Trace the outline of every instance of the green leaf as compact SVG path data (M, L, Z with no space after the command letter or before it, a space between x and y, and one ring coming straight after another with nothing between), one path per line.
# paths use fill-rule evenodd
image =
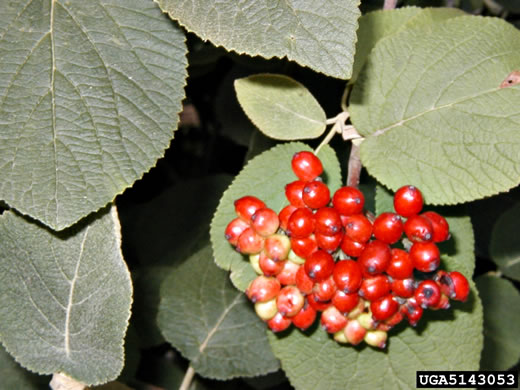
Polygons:
M236 217L233 201L247 195L253 195L264 201L268 207L278 212L288 203L285 196L285 185L297 179L291 169L291 159L295 153L304 150L312 150L305 144L295 142L276 146L252 159L242 170L223 195L212 221L210 233L216 263L220 268L231 271L231 280L238 289L244 291L250 282L256 275L249 262L247 257L237 252L224 238L224 232L229 222ZM324 167L324 180L328 185L332 193L341 186L341 173L339 164L333 150L327 145L320 152L318 156L321 160Z
M357 0L329 0L317 2L286 1L273 3L266 0L248 0L237 2L217 2L201 0L182 1L178 0L155 0L161 8L188 30L195 33L203 39L212 41L216 45L231 50L253 56L258 55L268 58L275 57L286 57L300 64L327 75L347 80L351 74L358 17L360 13Z
M110 213L107 209L74 227L56 235L40 225L27 220L10 211L0 216L0 314L0 338L8 351L25 367L40 374L63 373L87 384L100 384L116 378L122 369L124 359L123 342L130 314L132 290L130 275L121 255L119 224L114 207Z
M8 390L13 389L35 390L44 388L45 383L49 384L50 378L36 375L24 369L6 352L4 348L0 344L0 377L2 381L0 388Z
M326 129L326 115L322 108L305 86L287 76L271 74L258 74L235 81L235 89L239 103L249 118L263 133L272 138L280 140L295 140L320 137Z
M513 207L502 214L493 228L491 237L490 250L491 258L498 266L501 271L507 276L513 279L520 281L520 243L518 239L518 223L520 216L520 203Z
M232 286L226 272L217 268L213 261L211 248L209 245L196 253L168 275L161 288L161 300L158 316L158 324L165 338L187 358L197 373L201 376L223 380L245 376L255 376L275 371L279 368L278 362L272 354L265 333L266 326L256 315L251 304L243 293Z
M355 82L372 49L380 40L394 35L404 30L413 26L441 21L454 17L463 15L465 13L455 8L431 8L425 9L414 7L404 7L392 10L380 10L363 15L359 20L359 28L357 32L358 40L356 44L356 51L354 59L353 73L350 82L351 84Z
M484 309L484 348L482 353L481 370L506 370L510 368L518 362L520 358L520 341L518 337L518 325L520 321L520 294L511 282L493 275L483 275L476 279L476 283L482 302Z
M501 5L508 11L515 13L520 13L520 5L518 1L516 0L494 0Z
M352 91L350 110L355 127L366 139L361 145L361 159L368 172L384 185L394 190L410 182L422 189L428 204L456 204L505 191L518 184L520 176L520 168L518 120L520 101L520 85L499 89L503 80L517 67L520 60L520 32L503 20L470 16L460 16L446 21L405 30L376 44Z
M186 76L186 50L183 33L151 2L138 0L44 1L17 0L0 2L0 14L6 23L0 25L0 56L2 60L0 76L0 135L0 197L13 207L57 230L67 227L110 202L151 168L169 145L178 119Z

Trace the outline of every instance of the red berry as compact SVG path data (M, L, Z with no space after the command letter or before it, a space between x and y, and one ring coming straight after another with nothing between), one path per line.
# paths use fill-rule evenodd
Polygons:
M390 292L390 283L388 279L385 275L380 274L375 276L367 278L363 280L358 293L361 296L365 299L371 301L377 300Z
M431 272L437 269L440 263L440 253L435 243L431 242L415 242L412 246L410 250L410 256L412 260L414 267L418 270L422 272Z
M325 310L329 307L331 306L331 302L322 302L316 299L315 294L313 293L308 295L307 294L306 298L308 302L316 311L320 311L321 312Z
M438 270L433 279L435 281L438 283L442 293L446 295L450 298L452 298L455 296L454 287L453 281L447 272L443 270Z
M363 211L364 203L364 196L362 192L356 188L352 187L342 187L336 191L332 199L333 207L337 210L340 215L352 215L361 213Z
M227 241L235 247L238 243L238 239L241 234L248 228L249 228L249 224L240 218L237 217L230 222L227 226L225 232L225 237Z
M277 296L276 301L279 313L286 317L292 317L296 315L302 308L305 301L305 297L301 293L299 289L295 286L284 286L280 291Z
M320 175L323 171L323 167L321 162L319 158L312 153L307 151L302 151L295 154L294 155L291 162L292 169L296 176L301 180L305 181L309 181L313 180Z
M298 269L298 270L296 274L296 280L295 280L297 288L304 294L311 294L313 289L314 284L315 284L313 280L309 277L305 271L304 267L303 266Z
M351 257L359 257L363 252L365 248L365 244L356 242L351 239L345 235L342 240L341 244L340 245L341 250L347 255Z
M306 208L297 208L292 214L289 219L287 229L287 233L293 238L304 238L310 236L314 232L315 226L315 220L314 215L310 209Z
M466 301L469 294L470 288L468 281L464 275L457 271L453 271L448 274L452 280L454 287L454 294L453 299L464 302Z
M362 214L353 214L355 215L348 216L343 219L345 230L345 235L351 239L356 242L362 243L366 243L370 238L372 234L372 223Z
M267 324L270 329L274 332L280 332L285 330L290 326L292 322L290 318L285 318L282 314L278 312L274 317L267 321Z
M402 187L396 191L393 202L395 211L403 217L409 217L413 215L417 214L422 210L423 204L423 197L421 192L416 187L409 185Z
M299 269L303 267L291 261L282 261L283 266L282 270L275 276L280 282L282 286L289 285L296 285L296 274Z
M313 287L313 292L315 297L318 301L325 302L330 301L333 297L337 289L333 278L330 275L330 277L320 282L316 283Z
M425 309L429 307L435 307L440 302L441 294L440 288L436 282L432 280L427 280L420 282L416 289L414 295L415 300L419 305Z
M264 245L264 249L268 257L276 261L286 260L288 256L291 246L290 240L288 236L281 234L273 234L265 239Z
M265 302L270 300L276 297L279 292L281 287L279 282L275 277L257 276L250 284L246 291L246 294L251 301L255 303L258 302Z
M297 208L291 205L288 205L281 210L278 215L280 224L280 228L284 230L285 231L287 231L288 222L290 217L295 210L297 210Z
M447 295L441 293L441 296L439 301L435 306L431 306L430 308L435 310L444 309L448 309L450 306L450 302L448 296L445 296Z
M292 323L298 328L303 331L310 327L314 322L316 318L317 312L310 304L306 301L303 307L298 314L292 317Z
M335 234L340 233L342 229L342 223L339 215L335 209L328 207L322 207L316 211L315 216L316 225L315 226L315 231L321 234L331 236Z
M279 226L279 219L277 214L272 210L268 208L264 208L256 211L251 218L251 226L260 236L267 237L273 234L278 230Z
M291 248L298 257L307 258L311 254L318 249L318 245L314 235L312 235L302 238L297 238L291 237L290 241L291 243Z
M403 231L403 223L400 216L397 214L389 212L384 212L379 215L375 220L373 224L373 233L376 239L389 244L392 244L396 242L401 238Z
M246 228L239 237L237 243L236 250L243 254L254 254L258 253L263 249L264 245L265 239L258 234L251 228Z
M384 272L387 268L391 261L391 250L388 244L377 240L375 240L368 243L358 259L358 261L364 275L375 275Z
M275 276L279 274L282 270L286 261L276 261L272 259L263 251L261 251L259 259L259 267L265 276Z
M433 229L433 242L441 242L449 239L450 234L449 231L449 225L446 219L437 213L432 211L428 211L420 215L426 218L431 222Z
M303 195L303 190L307 182L299 180L288 184L285 187L285 193L286 197L290 204L298 208L305 207L305 204L302 197Z
M342 291L346 293L354 293L358 290L361 285L362 279L362 271L360 265L356 261L350 260L341 260L335 264L333 272L333 277L337 288Z
M253 196L246 196L234 201L235 211L240 218L249 223L251 222L251 218L256 211L266 207L265 203L259 199Z
M418 215L413 215L408 218L404 225L404 231L410 241L415 242L424 242L431 241L433 237L433 227L430 221L426 218L422 216Z
M359 302L359 297L358 293L346 293L340 290L336 290L336 291L331 301L332 303L340 312L345 313L351 312L355 308L356 308Z
M347 324L344 330L345 335L349 343L353 345L358 345L364 338L366 334L367 330L355 319L350 319Z
M329 333L335 333L345 328L347 324L347 318L337 309L332 305L322 312L321 317L321 324L324 329Z
M411 326L416 326L421 317L422 317L423 311L422 307L416 302L414 298L410 298L407 303L402 306L401 309L402 314L406 316Z
M382 321L387 319L394 315L399 309L399 304L393 298L393 294L388 294L376 300L371 302L370 307L371 312L374 319L378 321Z
M411 277L413 273L414 266L411 258L410 257L409 253L404 250L397 248L391 248L391 260L386 270L386 273L393 278L398 279L405 279Z
M415 291L415 284L413 278L408 278L404 279L393 279L391 283L391 290L394 295L395 296L403 298L409 298L413 296Z
M306 260L304 267L307 274L310 278L316 282L322 281L328 278L333 272L335 263L331 255L323 250L318 250L310 255Z
M325 235L318 233L315 234L316 243L320 249L330 252L334 252L338 248L342 241L344 236L343 232L339 232L334 235Z
M398 311L383 322L388 326L393 327L398 324L402 321L404 317L402 313L399 311ZM400 307L398 305L398 310L399 310Z
M320 181L316 180L311 182L307 183L303 190L303 200L305 205L313 209L318 209L324 207L329 203L330 199L330 191L326 184Z

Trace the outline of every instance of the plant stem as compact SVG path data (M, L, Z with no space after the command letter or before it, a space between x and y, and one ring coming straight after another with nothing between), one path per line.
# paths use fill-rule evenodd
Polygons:
M394 9L396 6L397 0L384 0L383 10Z
M190 364L186 372L180 387L179 386L179 390L188 390L192 382L193 378L195 374L195 371L191 364Z
M360 181L360 177L361 171L362 166L360 158L359 146L355 142L351 142L351 149L348 163L348 167L347 186L358 187Z

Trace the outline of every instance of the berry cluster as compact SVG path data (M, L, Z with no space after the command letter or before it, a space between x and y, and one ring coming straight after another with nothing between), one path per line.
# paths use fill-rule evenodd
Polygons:
M289 204L278 213L266 206L264 202L253 196L245 196L235 201L236 218L229 223L225 232L226 239L241 253L249 255L250 263L259 276L251 282L246 292L260 318L275 332L285 330L292 324L302 330L309 328L321 311L321 326L339 342L356 345L363 341L372 346L385 348L388 330L406 318L413 327L417 324L425 309L445 309L449 307L449 299L465 301L469 292L469 282L460 272L436 271L440 263L440 253L436 243L449 239L449 225L445 218L433 211L422 212L423 196L415 186L403 186L394 195L394 212L385 212L376 217L364 213L364 195L355 187L342 187L331 196L329 189L320 178L323 168L320 160L312 153L304 151L294 154L292 161L292 169L298 179L286 185L285 192Z

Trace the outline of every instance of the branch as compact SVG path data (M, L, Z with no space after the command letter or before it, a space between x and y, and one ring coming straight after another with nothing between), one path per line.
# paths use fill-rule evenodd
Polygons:
M397 0L384 0L384 4L383 9L385 10L392 9L396 8Z
M351 149L348 164L348 169L347 186L349 186L357 188L359 184L361 171L362 166L360 158L359 147L356 142L351 142Z

